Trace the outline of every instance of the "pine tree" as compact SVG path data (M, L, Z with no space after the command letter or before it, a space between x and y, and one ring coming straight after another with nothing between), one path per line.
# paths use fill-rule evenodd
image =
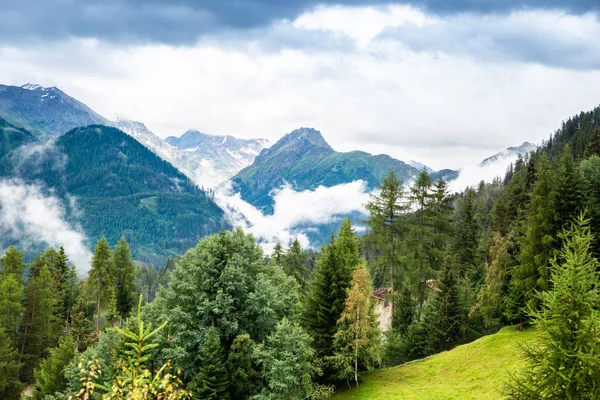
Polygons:
M510 386L509 396L513 399L600 399L600 344L597 337L600 324L597 310L600 305L600 278L598 274L599 262L592 254L593 236L589 227L589 220L581 214L560 236L563 242L563 247L559 254L559 261L552 260L551 290L538 293L540 308L530 307L530 315L542 332L539 344L526 348L525 355L527 365L520 375L515 376Z
M226 363L230 385L230 395L232 399L247 400L255 393L255 381L259 375L254 369L252 363L253 343L248 334L243 335L239 335L235 338L229 351L229 355Z
M336 365L339 371L338 375L341 379L348 380L352 377L358 387L358 375L359 365L369 369L381 361L381 333L379 329L377 318L374 311L374 303L372 299L373 291L368 271L364 266L360 266L354 272L344 309L338 322L338 328L335 338L335 346L336 350L335 357Z
M283 268L285 272L288 276L294 277L302 289L304 289L306 285L306 281L308 273L306 268L302 262L302 249L300 243L296 237L291 244L287 251L283 260Z
M391 287L391 303L392 320L394 317L394 301L395 291L398 286L400 271L400 267L398 249L399 243L405 234L407 229L403 219L410 207L405 201L405 192L402 183L392 170L384 180L381 186L379 195L372 194L366 208L369 213L369 217L368 224L375 239L381 249L381 255L378 261L387 271L388 281Z
M107 306L114 287L114 269L111 260L109 244L103 236L97 244L92 260L91 267L89 271L88 283L90 291L94 296L96 303L96 330L99 331L100 327L100 312Z
M207 400L225 400L229 399L229 383L226 369L218 330L213 326L208 329L204 346L199 362L200 367L199 371L190 384L190 388L196 398Z
M129 246L124 236L119 241L113 252L112 262L114 270L116 303L116 309L121 319L125 319L130 313L134 306L137 289L135 281L136 275L136 269L131 256Z

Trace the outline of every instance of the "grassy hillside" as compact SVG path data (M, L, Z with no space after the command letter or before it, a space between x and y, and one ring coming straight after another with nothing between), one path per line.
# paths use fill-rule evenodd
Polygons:
M332 397L336 400L351 400L374 399L382 400L399 399L405 400L414 399L424 400L429 399L457 400L476 399L483 400L502 399L501 390L509 371L513 371L522 365L520 343L533 341L537 332L533 330L518 332L513 327L508 327L493 335L486 336L476 341L424 359L396 367L383 369L364 375L360 387L344 391Z

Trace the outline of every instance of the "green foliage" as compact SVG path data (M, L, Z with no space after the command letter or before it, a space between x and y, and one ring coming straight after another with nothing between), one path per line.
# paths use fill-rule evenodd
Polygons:
M114 266L111 260L111 252L106 238L102 237L96 246L88 276L87 284L96 302L96 330L99 331L100 323L101 311L107 307L111 297L114 293Z
M114 270L115 291L116 301L116 309L121 319L126 319L133 307L137 288L135 283L136 273L136 268L131 257L129 246L124 236L119 241L112 254L112 262Z
M302 261L302 249L300 243L297 238L291 243L284 257L279 257L282 263L283 269L287 275L293 277L303 290L306 285L306 280L308 277L308 271ZM277 255L274 260L277 264Z
M189 380L198 372L195 355L200 353L204 347L207 329L212 326L219 327L224 348L228 349L237 335L248 334L255 342L261 342L274 330L277 322L284 316L296 313L298 298L298 287L293 278L287 277L280 267L264 264L263 253L253 237L245 234L239 228L231 232L224 232L201 240L195 248L188 251L179 261L171 274L169 286L159 292L157 298L150 306L149 312L155 319L170 322L164 334L169 337L164 343L163 355L173 357L174 365L181 368Z
M381 362L381 334L374 308L375 304L372 298L373 290L368 271L364 266L360 266L354 272L344 309L338 321L338 329L335 335L335 353L334 358L336 366L339 371L338 376L345 381L353 378L357 386L359 365L363 368L371 369Z
M254 345L248 334L236 336L230 349L226 365L230 384L230 398L238 400L247 400L255 393L256 385L256 381L258 377L258 372L253 368L252 357Z
M19 280L23 275L24 269L23 256L23 252L18 251L15 247L11 246L7 250L2 258L0 258L0 266L2 266L2 273L7 274L11 274L15 275Z
M80 295L77 299L72 314L71 319L70 332L75 342L76 342L77 350L81 352L85 351L90 343L90 339L93 329L93 324L87 314L87 303L84 296Z
M15 338L24 310L23 304L24 296L24 291L23 284L19 276L15 274L11 274L4 272L0 272L0 330L5 332L11 339Z
M23 386L18 379L21 364L18 360L18 351L14 346L12 337L7 334L3 329L0 329L0 398L9 400L18 399Z
M229 377L226 368L218 330L214 327L210 327L208 330L203 350L199 359L199 371L193 379L188 387L195 397L208 400L225 400L229 399Z
M312 378L320 372L313 366L312 361L315 354L311 346L311 337L298 325L292 323L285 317L278 323L275 331L267 338L265 342L258 345L254 356L256 361L262 368L262 376L265 381L265 387L259 395L252 397L256 400L275 400L283 398L293 400L327 398L331 393L331 389L314 383Z
M22 348L24 352L24 366L21 374L23 381L29 381L32 377L34 368L39 360L47 356L49 350L57 346L62 326L60 317L61 307L61 301L57 287L48 267L44 266L37 275L30 279L26 288L26 310L23 323L24 327L22 338Z
M34 371L36 390L33 397L34 400L42 400L47 396L64 391L67 387L68 383L66 376L66 369L75 357L77 353L76 344L72 337L67 335L62 337L58 347L51 350L47 358L40 362L39 366Z
M339 238L332 237L331 244L323 246L321 256L318 261L317 267L304 300L302 317L304 327L314 340L314 346L319 357L328 357L333 355L334 351L333 341L337 328L337 322L344 308L353 272L360 261L357 239L351 228L350 221L346 220L340 229Z
M530 312L536 324L542 331L540 342L524 349L527 366L510 384L509 397L517 399L595 399L600 396L600 344L598 338L599 319L596 311L600 305L600 277L597 272L600 264L592 254L591 248L593 236L589 227L589 222L582 213L560 236L564 243L559 255L559 261L553 259L551 277L552 289L538 294L540 308L529 307Z

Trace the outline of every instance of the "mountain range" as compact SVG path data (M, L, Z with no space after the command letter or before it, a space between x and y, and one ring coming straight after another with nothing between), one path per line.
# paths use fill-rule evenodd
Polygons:
M28 84L20 87L0 85L0 176L4 178L19 178L26 182L43 182L48 193L60 197L74 225L79 223L90 240L90 246L103 234L114 244L124 233L130 242L136 260L158 264L192 246L199 238L229 226L227 215L203 187L214 188L231 178L231 186L243 199L266 214L273 213L273 192L285 185L297 191L313 190L320 186L329 187L361 180L365 182L367 191L374 189L391 169L407 183L425 168L434 179L454 180L459 172L447 169L435 172L417 161L406 163L383 154L373 155L362 151L338 152L329 145L320 132L312 128L299 128L285 135L272 146L266 139L241 139L230 136L214 136L190 129L179 137L171 136L163 140L140 122L123 119L110 121L55 87L49 88ZM312 230L313 245L327 236L336 225L324 224L320 227L300 226L296 230ZM526 143L486 159L483 163L499 162L514 153L530 151L532 144ZM34 157L23 156L22 146L38 146ZM70 210L73 195L81 212ZM354 212L351 217L360 218Z
M505 150L483 160L479 165L484 167L496 163L503 161L503 160L512 159L520 155L522 156L536 150L539 146L526 141L519 146L513 147L509 147Z
M374 189L390 171L394 171L401 180L408 182L420 173L419 169L387 155L372 155L363 151L337 152L327 143L320 132L312 128L300 128L287 134L271 147L262 151L256 158L253 164L240 171L232 180L234 190L239 192L244 200L267 213L273 213L273 200L270 192L287 184L297 191L313 190L320 186L330 187L362 179L366 183L368 191ZM451 180L456 178L458 172L450 169L431 173L432 179L436 180L440 178Z

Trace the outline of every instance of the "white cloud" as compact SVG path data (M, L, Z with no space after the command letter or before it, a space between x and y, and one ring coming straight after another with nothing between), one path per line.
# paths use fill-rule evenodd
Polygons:
M385 153L403 160L415 159L435 169L460 167L478 162L486 156L526 140L539 143L558 127L564 118L597 105L600 71L561 68L528 62L517 58L477 58L470 52L451 51L439 41L435 46L417 46L381 33L388 29L409 28L439 37L452 26L451 21L462 24L456 38L478 38L474 17L440 17L407 7L322 7L293 21L276 23L264 33L264 42L285 28L351 39L356 45L335 47L281 42L274 49L264 44L259 35L249 34L247 39L206 38L192 46L144 45L115 45L92 39L81 39L19 48L0 44L0 74L6 83L19 84L30 82L57 85L111 120L119 115L142 121L160 136L179 135L191 127L215 134L230 134L242 137L265 137L273 141L300 126L311 126L321 130L335 150L347 151L358 149L376 153ZM588 15L571 16L550 12L523 11L517 14L499 14L487 34L505 35L535 45L540 36L563 38L560 56L576 58L579 43L597 43L598 22Z
M241 199L239 193L232 194L231 189L224 185L216 191L216 200L228 213L234 224L243 228L258 238L267 253L272 252L274 246L277 242L286 245L297 236L303 247L316 246L321 243L310 243L306 233L311 231L316 226L337 221L342 215L354 212L365 212L364 205L368 202L369 198L365 183L359 180L350 183L327 187L320 186L313 190L296 191L287 185L273 192L274 210L273 215L265 215L253 206ZM297 229L302 224L302 229Z
M449 184L449 188L451 192L460 192L469 187L476 187L481 181L490 182L498 177L503 179L506 173L508 166L516 161L518 156L516 153L499 159L493 162L488 163L484 165L467 165L461 169L458 178Z
M16 240L20 240L21 245L28 242L39 243L44 243L52 247L64 246L67 256L77 267L79 274L83 275L89 268L92 255L85 244L86 237L80 229L72 226L67 222L64 208L56 197L44 195L38 185L27 184L19 180L0 180L0 231L3 236Z

